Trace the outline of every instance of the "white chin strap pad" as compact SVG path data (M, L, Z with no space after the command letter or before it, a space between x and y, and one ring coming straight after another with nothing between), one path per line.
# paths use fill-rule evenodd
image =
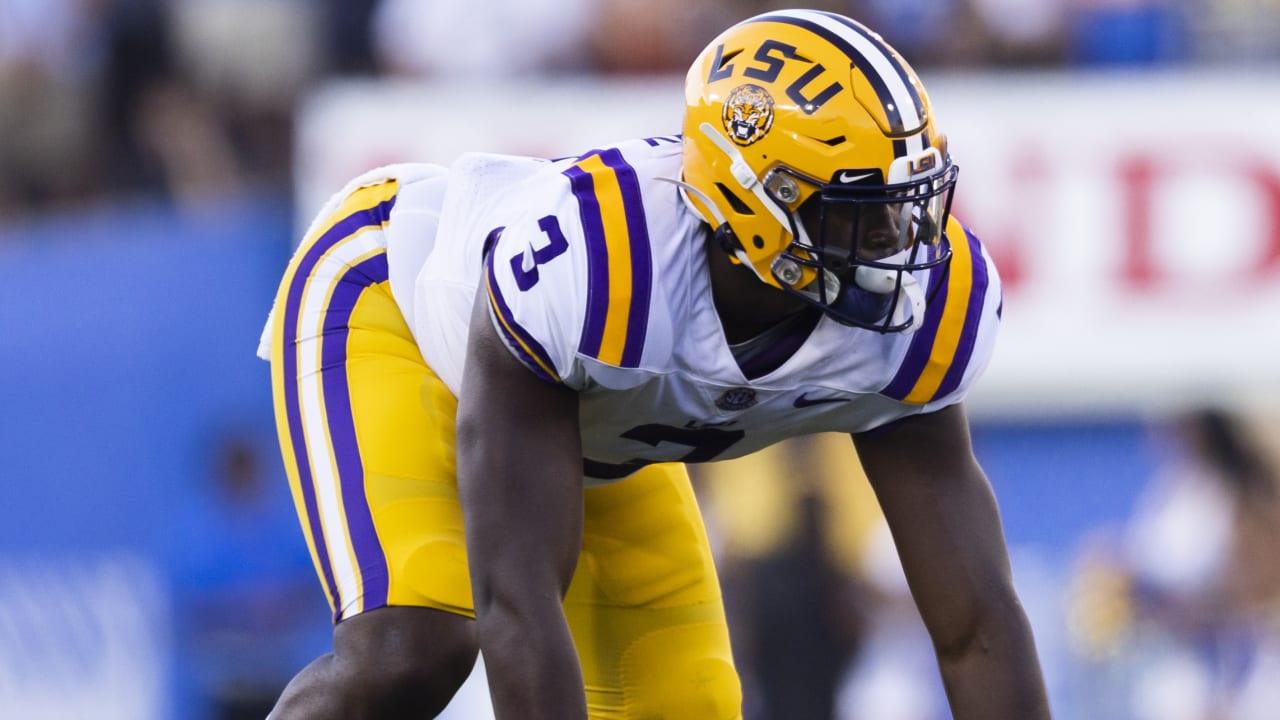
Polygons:
M899 290L898 301L895 306L894 317L891 322L895 324L908 321L910 323L902 332L909 334L913 333L923 324L926 301L925 300L924 290L917 281L915 277L908 273L904 273L902 286Z
M923 321L926 302L923 289L914 276L909 273L890 269L859 266L854 271L854 282L862 289L879 294L888 294L893 292L898 283L898 277L901 273L901 287L897 288L898 296L893 305L894 309L890 324L897 325L906 322L910 323L902 332L909 335L919 328Z

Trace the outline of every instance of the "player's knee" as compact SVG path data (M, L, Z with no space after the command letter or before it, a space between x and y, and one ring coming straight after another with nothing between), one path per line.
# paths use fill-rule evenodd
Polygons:
M735 720L741 717L742 691L738 675L731 662L720 658L708 658L693 662L684 662L667 668L668 672L661 678L650 678L651 682L627 688L634 701L627 703L632 707L643 708L648 714L644 716L660 717L664 720Z
M643 709L638 715L658 717L668 720L734 720L741 717L742 692L739 677L732 661L723 625L714 622L668 628L640 639L626 652L623 663L624 692L629 707Z
M668 720L734 720L741 717L742 691L738 674L730 662L717 658L689 665L684 670L689 673L689 681L676 690L684 696L678 707L672 707L664 717Z
M463 617L421 608L386 608L343 621L335 633L334 663L344 682L366 705L389 717L399 717L411 712L421 714L437 713L445 707L474 666L477 648L471 621Z

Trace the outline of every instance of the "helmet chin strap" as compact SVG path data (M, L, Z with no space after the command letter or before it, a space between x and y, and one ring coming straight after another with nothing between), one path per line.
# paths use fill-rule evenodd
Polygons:
M675 185L679 190L681 198L687 207L699 215L701 212L692 202L689 195L693 194L699 197L712 215L718 226L728 222L707 194L692 185L677 179L661 177L656 177L655 179Z
M894 306L893 316L890 320L890 325L908 324L900 331L905 334L912 334L922 325L926 303L923 289L914 276L908 272L901 272L901 286L897 290L897 297ZM854 281L859 287L869 290L863 280L863 276L878 273L897 275L898 271L885 270L863 266L859 266L854 272ZM879 287L883 287L884 277L877 277L869 282ZM890 292L895 281L890 280ZM863 273L863 271L872 271L872 273Z
M842 292L869 293L882 296L897 293L892 304L893 312L887 323L893 326L906 324L900 332L911 335L922 325L926 304L923 288L913 275L907 272L884 268L857 266L854 270L852 281L855 287L846 291L840 278L830 271L823 268L823 286L826 294L821 303L828 306L838 305L842 298ZM816 280L800 292L817 299ZM889 261L906 256L907 250L883 260ZM870 323L882 322L883 318L866 317L864 321Z
M893 317L889 320L891 325L909 322L908 326L901 331L906 334L912 333L922 324L926 304L923 289L911 273L892 269L859 265L854 270L853 281L858 287L870 292L885 295L896 291L898 296L894 305ZM890 263L906 260L911 250L906 249L883 259L879 262Z

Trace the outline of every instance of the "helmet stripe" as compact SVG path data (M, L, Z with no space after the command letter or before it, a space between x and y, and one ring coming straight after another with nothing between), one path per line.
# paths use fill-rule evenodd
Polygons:
M899 58L877 37L858 24L836 15L813 11L783 11L759 16L745 22L775 22L800 27L817 35L843 51L871 84L882 104L892 133L904 133L918 129L924 122L924 106L922 97L910 78L910 74ZM904 144L895 143L895 150L918 152L924 149L917 135Z
M865 26L839 14L821 11L816 14L823 15L848 28L876 48L896 74L907 95L911 100L911 106L915 112L915 122L920 123L924 121L925 113L924 100L912 79L913 73L895 51L877 34L871 31Z
M822 14L850 28L876 46L886 55L891 66L896 71L913 103L915 110L916 124L925 122L924 98L911 79L913 74L882 37L873 32L862 24L836 13L828 13L823 10ZM922 152L929 146L929 132L927 128L918 136L919 144L911 143L911 153ZM900 159L908 150L908 143L896 140L893 144L893 156Z

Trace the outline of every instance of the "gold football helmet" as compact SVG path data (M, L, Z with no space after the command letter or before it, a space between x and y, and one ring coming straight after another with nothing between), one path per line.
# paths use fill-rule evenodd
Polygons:
M950 259L950 244L944 232L958 167L950 161L944 137L936 132L928 99L914 70L878 35L849 18L826 12L798 10L765 13L732 26L709 44L692 65L686 79L682 185L685 200L714 230L715 242L739 262L749 266L762 281L806 299L840 322L885 332L913 331L923 319L924 295L912 272L942 265Z

